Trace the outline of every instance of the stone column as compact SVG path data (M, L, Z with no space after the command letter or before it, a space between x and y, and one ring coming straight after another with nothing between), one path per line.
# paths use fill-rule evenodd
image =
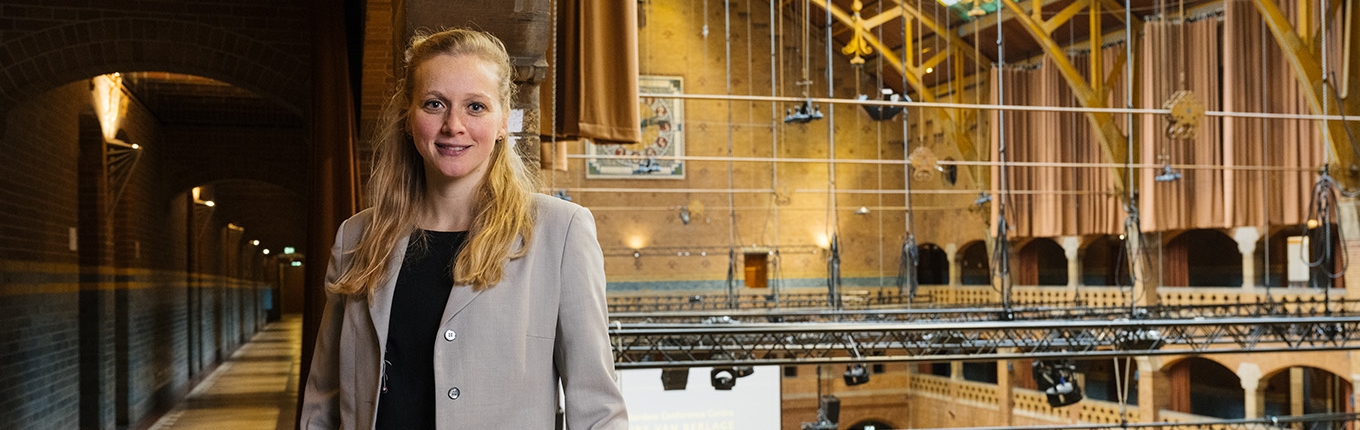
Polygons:
M1242 289L1251 289L1255 288L1255 261L1254 254L1257 242L1260 238L1260 231L1255 227L1248 226L1234 228L1234 239L1237 243L1242 259Z
M1236 372L1239 377L1241 385L1244 390L1244 419L1259 418L1264 416L1265 399L1264 388L1260 383L1262 375L1259 366L1253 363L1241 363Z
M1067 262L1068 286L1071 295L1075 298L1077 287L1080 285L1082 276L1081 270L1080 249L1080 238L1073 236L1062 236L1060 240Z

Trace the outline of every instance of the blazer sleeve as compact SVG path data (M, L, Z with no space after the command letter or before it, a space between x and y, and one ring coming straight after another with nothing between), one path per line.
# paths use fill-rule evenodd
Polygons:
M341 425L339 398L340 393L338 363L340 351L339 347L346 296L326 292L327 299L318 332L299 417L302 429L338 429ZM336 282L343 273L349 259L344 253L346 220L338 229L332 249L325 280L327 289Z
M605 294L605 276L602 251L597 240L593 217L587 208L577 208L572 214L567 229L560 276L561 290L554 357L562 382L565 399L565 415L567 428L573 430L616 429L627 430L628 422L624 400L614 377L614 364L607 329L607 308Z

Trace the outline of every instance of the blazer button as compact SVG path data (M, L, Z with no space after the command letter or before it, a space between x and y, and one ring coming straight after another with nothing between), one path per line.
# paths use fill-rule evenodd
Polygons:
M444 338L448 341L452 341L456 339L456 334L454 330L447 330L444 334Z
M461 394L459 388L455 387L452 387L448 392L448 397L452 400L456 400L460 395Z

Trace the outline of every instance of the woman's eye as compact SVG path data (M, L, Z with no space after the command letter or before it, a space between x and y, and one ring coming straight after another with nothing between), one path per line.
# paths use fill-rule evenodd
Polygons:
M476 102L469 104L468 109L473 112L481 112L485 111L488 107L484 104L479 102Z
M429 100L423 103L423 107L427 109L436 110L443 108L443 103L438 100Z

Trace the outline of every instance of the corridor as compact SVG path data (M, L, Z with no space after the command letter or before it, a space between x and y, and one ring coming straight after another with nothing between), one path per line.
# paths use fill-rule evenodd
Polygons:
M154 430L232 429L241 430L291 429L295 421L301 338L301 314L284 315L281 321L271 323L238 350L193 390L189 396L150 428Z

